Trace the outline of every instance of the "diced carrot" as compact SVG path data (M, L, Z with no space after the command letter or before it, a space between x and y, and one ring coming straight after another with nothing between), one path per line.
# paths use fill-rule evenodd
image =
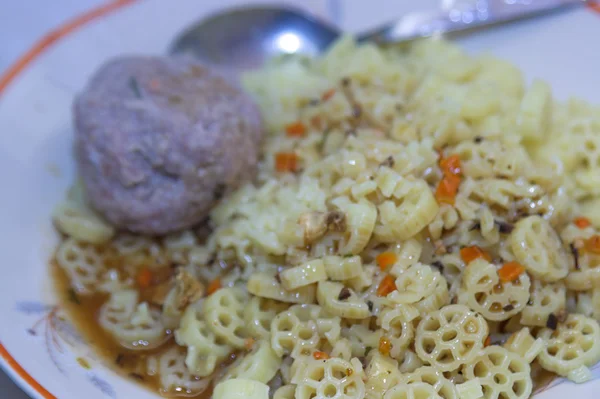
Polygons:
M306 126L301 122L299 121L286 125L285 130L287 135L291 137L301 137L305 135L306 133Z
M387 295L395 290L396 290L395 282L394 278L391 275L387 274L382 280L379 285L377 289L377 295L381 297L387 296Z
M379 351L382 355L386 356L390 353L391 347L392 346L391 342L388 338L384 337L381 337L379 341L379 345L378 347Z
M245 339L244 344L245 349L247 350L251 350L253 347L255 343L255 339L250 337L250 338Z
M505 264L498 270L498 274L500 279L503 283L512 282L518 279L521 274L525 272L525 268L520 264L516 262L512 261Z
M384 252L376 256L376 261L382 271L385 271L397 261L397 256L395 253L389 252Z
M152 271L151 270L147 268L142 268L137 275L136 280L139 287L139 288L144 289L148 288L152 285L153 275Z
M275 155L275 169L280 172L295 172L297 169L297 164L298 158L296 154L291 152L280 152Z
M336 92L336 88L332 88L323 93L321 99L323 102L327 101L331 98L333 97Z
M491 336L488 335L485 340L484 343L484 347L487 347L491 345Z
M595 235L585 240L584 245L584 250L591 253L596 254L600 254L600 235Z
M461 172L461 161L458 155L452 155L446 158L442 158L439 163L441 169L445 176L448 175L453 175L458 176Z
M445 175L439 183L436 190L435 196L438 203L444 203L454 205L457 192L460 185L461 180L460 176L449 174Z
M327 353L320 351L315 351L313 354L313 358L316 360L325 360L330 358L330 357Z
M212 294L221 288L221 282L219 278L217 278L210 283L207 289L207 295L211 295Z
M583 229L590 226L591 224L591 223L588 218L582 217L578 217L574 219L574 223L578 228Z
M490 255L479 247L477 246L471 246L465 247L460 249L460 255L462 259L467 265L475 259L482 258L490 262L492 259Z

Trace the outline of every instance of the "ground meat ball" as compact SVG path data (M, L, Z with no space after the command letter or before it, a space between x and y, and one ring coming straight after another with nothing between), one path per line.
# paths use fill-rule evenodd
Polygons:
M74 103L75 145L78 166L92 206L117 227L144 234L164 234L192 226L204 219L214 204L222 197L255 174L259 149L263 133L263 123L257 106L239 87L208 68L188 60L133 56L114 59L101 67Z

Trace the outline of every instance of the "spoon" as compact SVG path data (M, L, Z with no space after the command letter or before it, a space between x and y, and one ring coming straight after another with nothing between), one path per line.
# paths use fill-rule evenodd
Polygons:
M243 70L261 67L268 59L287 54L297 54L313 57L325 51L341 34L339 29L300 10L283 6L257 6L227 10L202 20L186 30L174 41L170 49L170 54L188 54L214 65L233 70ZM584 4L586 0L477 0L475 4L465 5L456 8L429 12L410 13L396 21L356 36L358 42L371 41L380 44L399 43L419 38L469 30L545 14L572 6Z

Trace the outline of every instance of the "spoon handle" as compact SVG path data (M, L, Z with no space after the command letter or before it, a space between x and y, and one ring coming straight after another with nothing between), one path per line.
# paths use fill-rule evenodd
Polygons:
M478 0L466 4L462 3L452 8L441 11L431 12L421 12L411 13L405 16L398 21L387 25L380 29L363 34L358 37L358 41L374 41L380 43L394 43L406 41L418 38L485 27L537 16L562 9L585 4L588 0Z

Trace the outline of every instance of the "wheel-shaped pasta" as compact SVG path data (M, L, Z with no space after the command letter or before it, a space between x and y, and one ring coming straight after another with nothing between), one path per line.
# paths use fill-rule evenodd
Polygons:
M123 346L129 349L136 350L145 350L152 349L159 346L167 340L168 338L165 328L161 321L160 312L150 308L146 302L138 304L138 293L133 290L123 290L112 294L107 302L103 304L100 310L99 319L100 326L110 334Z
M310 351L317 347L322 337L325 338L332 344L336 341L340 334L341 329L340 324L340 318L330 315L319 306L315 305L294 305L287 310L280 313L271 321L271 346L277 355L291 354L297 348L305 349Z
M60 244L56 254L56 260L58 264L66 273L69 279L72 288L80 295L85 295L93 293L96 289L96 285L100 279L101 275L105 270L104 260L101 252L95 247L89 244L79 242L72 238L68 238Z
M385 393L382 399L443 399L436 391L432 385L420 382L416 382L414 383L401 383L394 386Z
M297 383L295 394L296 399L309 399L317 397L321 398L344 399L360 399L365 397L365 387L359 371L355 369L353 364L338 358L332 358L327 360L316 360L312 359L308 360L305 368Z
M289 306L288 304L265 298L253 297L244 308L244 316L245 326L249 335L250 336L255 338L270 339L270 329L272 321L278 313L286 310Z
M533 385L531 376L529 363L518 355L507 350L499 346L493 345L485 348L479 356L463 368L463 372L468 380L478 378L482 386L485 399L509 398L510 399L529 399Z
M229 368L223 379L240 378L258 381L264 383L268 383L276 374L282 362L280 358L272 349L269 342L261 340L255 343L251 351L244 356L236 360Z
M197 302L186 309L183 315L179 329L175 331L175 339L178 344L187 348L187 353L185 361L188 370L198 376L208 376L213 373L218 363L223 360L233 349L221 341L208 326L209 322L204 321L203 302Z
M538 356L538 360L544 368L567 378L571 372L583 366L588 367L593 365L600 360L600 328L597 321L582 315L574 314L570 314L564 322L558 324L556 330L545 328L538 333L538 337L543 339L546 344L544 349Z
M71 200L66 200L55 208L52 215L55 226L63 233L79 241L97 245L103 244L109 241L115 235L115 228L103 220L84 204L77 203Z
M495 266L482 259L476 259L470 263L463 273L462 282L462 289L458 297L459 303L467 305L471 309L483 315L487 320L498 321L506 320L520 312L526 305L529 299L530 280L527 273L521 273L516 280L508 282L501 282Z
M240 288L221 288L206 298L204 302L204 318L208 325L215 335L223 340L227 344L236 348L244 348L247 335L245 328L243 315L244 305L249 296Z
M187 368L184 361L185 354L182 348L175 346L159 355L158 358L152 357L150 358L157 366L150 366L150 360L148 367L150 374L155 374L159 376L160 388L160 393L166 397L177 395L189 396L190 397L202 394L211 385L211 378L200 378L192 374Z
M535 279L532 284L530 298L527 304L523 309L521 316L521 324L528 326L537 326L541 327L545 326L549 316L552 313L556 314L560 310L565 309L566 305L566 290L564 284L561 282L545 284Z
M333 315L349 319L363 319L372 315L366 302L350 289L339 283L326 281L322 281L318 283L317 294L317 299L319 304L328 312Z
M530 364L532 362L544 348L545 344L543 340L540 338L535 339L531 334L529 328L525 327L517 332L512 334L505 343L503 347L512 352L517 354Z
M413 322L419 315L418 310L410 305L397 305L393 308L386 308L378 315L377 322L384 331L383 334L392 344L389 355L393 358L397 359L401 359L404 352L412 342L414 337L414 326Z
M301 288L327 279L324 263L321 259L315 259L298 266L297 266L286 269L280 273L281 284L285 290L289 291Z
M416 352L421 359L442 371L449 371L454 370L474 359L482 348L484 340L488 334L488 327L486 321L479 315L469 310L465 305L449 305L424 317L417 326L415 345Z
M567 275L571 261L566 252L558 235L546 220L539 216L529 216L519 221L515 226L509 238L511 249L518 261L534 276L544 282L554 282L563 278Z
M343 257L341 256L326 256L322 259L325 266L327 276L330 280L339 281L343 281L360 276L363 269L362 266L362 261L360 256Z
M408 304L415 303L433 294L439 280L444 279L437 270L433 270L430 266L424 265L420 263L416 263L400 273L398 275L395 282L396 290L392 291L387 297L395 303L404 304Z
M247 283L247 288L248 292L255 296L277 300L282 302L293 303L304 303L309 304L315 302L316 292L316 287L314 284L305 286L295 290L289 290L284 289L281 283L276 278L274 274L264 273L256 273L251 275Z
M398 199L399 203L393 214L393 220L390 220L392 232L397 240L407 240L416 235L434 219L439 209L439 207L431 190L424 181L419 180L411 183L411 187L405 193L394 193L394 196Z
M425 383L431 385L439 396L444 399L458 399L458 395L455 387L453 383L444 377L443 373L435 368L430 366L425 366L417 369L407 375L403 376L403 383L417 383L415 382Z
M366 382L366 397L370 399L381 399L381 394L402 381L402 376L399 370L397 361L381 354L376 350L372 350L367 357L367 365L365 371L367 379Z
M373 233L377 216L377 210L373 204L369 201L362 199L357 203L352 203L346 198L340 198L332 201L332 203L340 208L346 215L346 230L344 234L344 239L340 246L339 252L343 255L357 255L366 247Z
M437 280L433 293L420 301L412 304L416 309L417 307L422 317L441 308L449 303L449 298L448 285L446 280L443 276Z
M223 381L216 385L212 397L214 399L269 399L269 386L263 383L249 379L239 378Z

